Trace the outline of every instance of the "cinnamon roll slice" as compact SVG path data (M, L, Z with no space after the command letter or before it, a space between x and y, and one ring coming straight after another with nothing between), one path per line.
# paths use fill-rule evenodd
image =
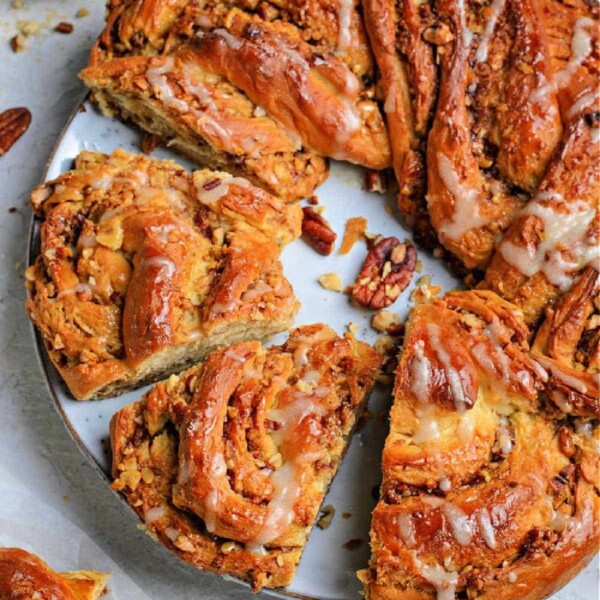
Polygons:
M396 374L390 432L384 448L382 494L373 515L371 534L372 558L368 569L360 573L368 599L481 597L486 598L544 598L568 581L596 554L599 531L598 455L594 447L594 423L584 432L571 419L542 412L545 405L542 393L548 374L529 354L528 330L519 309L490 292L453 292L428 304L417 305L411 313Z
M77 571L62 573L58 573L52 570L47 564L34 554L18 548L0 548L0 597L13 600L97 600L105 593L109 575L104 574L93 571Z
M279 262L280 246L296 238L301 232L301 207L288 205L240 177L204 170L189 173L170 161L159 161L117 150L110 156L85 151L76 158L75 169L35 189L30 200L40 223L41 248L34 264L26 271L27 311L43 338L50 357L75 398L85 400L108 396L156 379L199 360L215 347L245 339L265 339L289 327L299 305Z
M296 199L310 194L327 174L322 155L343 160L382 170L390 165L389 139L379 107L374 99L374 68L361 17L353 0L343 0L336 9L322 3L309 1L299 4L228 2L188 3L165 0L133 0L110 3L106 27L93 49L89 66L80 74L103 111L129 119L202 164L239 173L283 198Z
M117 412L111 422L114 489L121 491L143 521L148 531L180 558L202 569L250 581L254 590L289 585L325 495L346 448L359 411L367 399L382 358L370 347L348 335L341 338L325 325L316 324L295 329L283 345L264 348L256 342L239 343L208 355L206 362L156 385L140 401Z

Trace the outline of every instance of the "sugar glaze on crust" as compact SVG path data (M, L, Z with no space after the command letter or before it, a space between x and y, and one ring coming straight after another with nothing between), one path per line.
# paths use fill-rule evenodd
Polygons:
M288 327L299 305L279 263L280 246L300 235L301 208L287 205L243 179L219 172L197 171L192 175L173 163L116 151L110 156L84 152L77 157L75 169L36 189L32 195L33 210L41 220L41 253L26 273L29 315L42 335L51 359L77 400L107 396L158 378L199 359L213 348L242 339L264 339Z
M384 448L381 498L373 514L371 533L372 557L369 568L360 573L369 600L405 598L544 598L566 583L596 554L599 529L597 421L589 419L593 411L571 409L563 412L548 404L547 391L554 389L562 371L540 358L539 346L531 356L527 340L529 333L520 311L491 292L455 292L429 304L418 305L411 313L396 375L390 433ZM564 366L563 382L581 392L587 376ZM590 292L577 291L587 308ZM573 327L579 327L580 319L574 318Z
M264 348L255 342L243 342L210 354L206 362L156 385L142 400L119 411L111 421L114 488L122 492L143 521L148 531L184 560L202 569L250 580L254 589L287 585L292 578L320 506L346 448L360 408L364 405L382 358L369 346L349 336L341 338L325 325L310 325L293 330L284 345Z

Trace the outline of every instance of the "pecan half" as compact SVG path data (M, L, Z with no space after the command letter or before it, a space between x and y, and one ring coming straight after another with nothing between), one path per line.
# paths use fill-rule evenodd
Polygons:
M333 248L337 235L332 229L328 222L317 212L312 207L303 207L302 236L305 241L317 252L323 255L329 255Z
M31 112L26 108L21 107L9 109L0 114L0 156L4 155L12 146L25 132L29 127L31 120Z
M417 255L414 247L405 243L400 243L396 237L389 237L378 241L370 251L366 258L357 280L352 289L352 296L361 305L378 310L391 305L408 286L412 278L416 265Z

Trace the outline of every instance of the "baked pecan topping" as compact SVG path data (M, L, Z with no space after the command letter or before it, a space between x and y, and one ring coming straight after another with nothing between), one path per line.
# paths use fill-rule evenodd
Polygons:
M12 146L25 132L28 128L31 122L31 113L27 108L21 107L6 110L0 114L0 156L4 155Z
M323 255L329 255L333 248L337 235L332 229L328 222L317 212L312 207L303 207L302 236L305 241L317 252Z
M405 243L400 243L398 239L393 237L383 239L375 244L367 256L355 284L352 289L352 296L361 305L377 310L391 305L408 286L412 278L416 265L417 255L414 247Z
M73 24L66 22L62 22L58 23L54 29L57 32L63 34L69 34L73 32L74 28Z

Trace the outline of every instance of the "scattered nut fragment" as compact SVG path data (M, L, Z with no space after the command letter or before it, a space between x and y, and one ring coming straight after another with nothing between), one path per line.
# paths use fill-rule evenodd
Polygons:
M343 239L339 250L339 254L344 255L350 252L354 245L366 231L368 224L367 220L363 217L353 217L348 219L346 223Z
M0 114L0 156L4 155L13 145L27 130L31 122L31 113L27 108L21 107L6 110Z
M390 328L395 329L395 327L401 323L400 315L386 310L381 310L374 314L371 320L371 326L376 330L383 333L387 333Z
M235 542L231 541L226 541L228 542L223 543L220 548L223 553L226 554L230 554L236 547L236 546Z
M357 324L353 322L349 322L347 326L348 332L351 333L355 338L358 332L358 326Z
M24 8L25 4L24 0L12 0L11 4L11 8L16 10Z
M82 7L77 11L75 16L78 18L83 18L87 16L89 16L90 12L87 8Z
M60 22L55 26L54 31L63 34L70 34L74 31L74 27L71 23L67 22Z
M320 529L325 530L330 526L333 518L335 514L335 508L331 505L327 505L322 507L321 511L321 515L317 522L317 525Z
M19 33L10 39L10 44L11 48L14 53L22 52L25 48L25 40L23 35Z
M440 23L427 28L422 34L424 40L432 44L439 46L445 45L453 40L455 36L451 31L447 24L440 22Z
M414 247L405 243L400 243L398 239L393 237L383 239L374 245L365 260L356 282L353 286L351 292L354 299L363 306L378 310L391 305L410 283L415 268L417 255Z
M309 204L312 205L318 205L319 203L318 197L316 195L312 195L308 200Z
M365 189L370 192L384 193L388 191L388 187L387 174L385 171L380 171L370 170L365 173Z
M394 339L390 336L386 334L379 337L376 341L374 345L375 350L379 353L383 355L387 354L394 348L395 344Z
M324 288L328 290L339 292L343 291L343 283L338 273L332 272L321 275L318 279L319 284Z
M574 456L576 452L576 448L573 439L572 433L568 427L564 426L559 429L559 437L560 447L563 454L568 458L570 458Z
M317 252L323 255L329 255L333 249L334 243L337 237L336 233L332 229L328 222L316 211L312 207L303 207L302 236L305 241Z
M342 516L342 519L348 519L352 517L352 513L350 512L343 512L341 516Z
M140 148L144 154L150 154L160 143L160 137L153 134L143 134L140 144Z
M18 20L17 23L17 28L23 35L27 37L38 34L41 30L41 24L34 20Z
M347 550L351 551L355 550L361 546L364 542L362 539L358 538L354 538L349 540L343 544L342 545L343 548Z

